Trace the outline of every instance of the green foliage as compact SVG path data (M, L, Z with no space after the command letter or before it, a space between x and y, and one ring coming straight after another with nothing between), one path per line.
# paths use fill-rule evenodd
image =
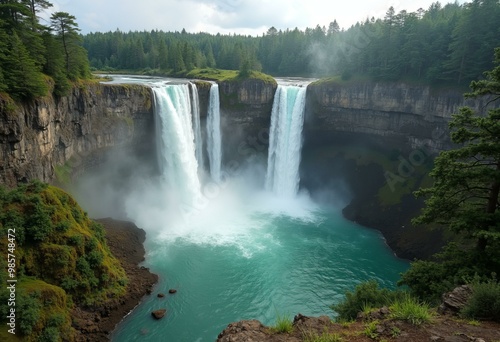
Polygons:
M369 281L358 284L353 292L347 291L345 294L345 300L331 306L332 309L337 312L338 315L337 320L342 321L349 321L355 319L358 313L362 311L365 308L378 308L389 305L397 299L405 296L404 292L400 291L394 291L384 288L379 288L379 284L374 280Z
M41 335L38 340L38 342L57 342L61 340L60 336L60 332L58 328L56 327L52 327L52 326L44 329Z
M316 333L318 332L312 331L305 331L301 334L303 334L303 341L306 342L341 342L343 341L342 337L338 334L332 333L327 332L329 331L325 331L321 334Z
M73 33L78 31L74 17L67 14L66 18L73 20L64 22L64 34L57 30L57 35L53 35L48 27L41 25L39 21L41 11L53 5L49 2L44 0L33 0L31 1L8 1L0 4L0 92L5 91L17 101L24 101L47 95L52 91L59 96L67 94L70 87L68 79L86 78L90 77L89 64L85 50L81 47L79 35ZM62 26L53 25L54 30ZM61 35L65 35L64 39L59 39Z
M418 300L408 295L401 299L397 300L390 306L391 314L391 318L399 320L403 320L408 322L414 325L419 325L430 322L432 316L430 312L430 308L427 304L419 302Z
M35 181L10 190L0 187L0 230L2 234L0 240L0 247L7 249L7 229L15 229L19 267L18 275L22 281L25 277L33 276L64 289L76 303L89 302L97 304L107 300L108 298L123 295L127 281L124 270L116 259L112 257L105 243L103 226L90 220L71 196L60 189ZM4 301L0 305L0 309L3 309ZM5 294L0 291L0 297Z
M492 270L487 260L484 260L480 252L474 249L466 251L455 243L451 243L442 250L442 252L435 255L432 260L421 261L421 260L412 262L409 269L402 275L398 285L407 285L410 289L410 293L414 296L424 301L434 304L438 304L443 293L450 291L457 286L468 283L474 280L488 280L491 276Z
M463 107L459 113L454 115L450 125L453 142L461 146L455 149L441 152L435 160L435 166L430 174L435 180L434 185L430 188L418 190L417 196L428 196L422 215L415 220L416 223L433 223L444 224L457 233L465 233L469 237L476 240L478 249L487 253L486 249L489 243L493 243L500 239L500 203L499 199L500 187L500 143L498 139L500 135L500 109L489 109L487 116L477 115L470 107ZM498 97L500 85L500 48L496 50L496 63L499 64L493 71L486 73L487 80L470 84L473 91L467 97L475 97L485 94L493 94Z
M35 324L39 321L42 307L40 300L40 293L34 292L30 294L26 294L25 292L20 292L17 296L16 300L16 304L18 316L17 324L22 335L30 335L33 331Z
M363 334L368 337L372 339L378 339L377 326L380 323L376 320L375 320L365 324L365 327L363 331Z
M435 160L435 166L430 174L434 179L434 186L416 191L416 196L426 196L425 206L421 215L414 220L414 224L427 223L435 223L447 226L458 235L466 239L462 246L450 245L432 261L415 261L409 270L403 275L400 283L408 285L415 296L431 301L436 301L442 293L457 285L465 283L476 276L485 280L500 268L500 140L500 108L489 109L486 115L476 114L470 107L464 107L454 116L450 124L452 131L452 139L459 147L455 149L442 152ZM500 99L500 47L495 52L496 67L491 71L485 73L486 79L471 83L472 92L465 96L472 98L484 95L492 95L492 101Z
M424 83L446 82L464 86L473 79L480 79L482 72L492 66L490 54L494 47L500 46L500 34L497 22L500 15L500 5L497 1L479 0L469 4L432 4L428 9L411 12L401 10L398 14L393 9L383 18L367 20L360 18L360 22L345 30L338 29L340 24L333 20L327 28L318 26L304 30L294 29L278 30L273 27L260 37L237 35L154 31L91 33L84 36L84 46L88 50L92 66L98 69L144 70L149 69L175 73L192 69L215 68L237 70L244 76L251 70L262 71L273 75L322 76L338 75L347 80L363 75L375 80L390 81L401 80Z
M7 52L4 59L0 60L3 70L3 77L7 88L7 92L15 98L19 100L27 100L46 95L48 91L48 87L39 68L37 67L34 59L30 57L28 50L16 33L8 37L7 44Z
M494 280L489 280L491 281L473 284L473 292L469 300L461 313L466 317L474 319L483 319L499 321L500 323L500 283Z
M395 338L401 335L401 329L395 326L391 327L391 335L394 339Z
M293 322L287 315L283 315L279 313L278 312L275 324L271 327L271 330L278 333L288 333L292 332L293 328Z

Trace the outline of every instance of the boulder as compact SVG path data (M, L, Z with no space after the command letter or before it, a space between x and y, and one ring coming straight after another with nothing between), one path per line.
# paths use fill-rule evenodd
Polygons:
M174 294L178 291L174 289L170 289L169 292L170 294Z
M450 292L443 294L442 298L442 302L438 309L439 314L444 314L448 313L455 314L459 313L464 307L469 299L472 293L472 288L468 285L463 285L456 288Z
M158 320L164 317L166 313L166 309L158 309L160 310L156 310L151 313L154 318Z

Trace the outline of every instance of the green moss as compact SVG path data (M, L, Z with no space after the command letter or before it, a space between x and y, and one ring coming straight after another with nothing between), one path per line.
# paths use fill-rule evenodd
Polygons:
M10 95L4 92L0 92L0 112L5 113L9 119L16 119L17 115L18 106L17 105Z
M130 131L134 129L134 122L132 118L128 116L123 116L125 117L120 117L120 119L124 121L128 127Z
M71 180L72 166L71 164L68 160L65 164L61 165L57 165L54 167L54 171L56 176L56 180L59 184L64 185L69 185L69 184Z
M102 305L112 298L118 298L124 295L127 282L125 272L117 259L112 256L105 242L103 227L89 218L72 197L61 189L38 182L34 182L9 191L0 187L0 200L2 207L0 214L0 248L8 250L7 229L16 229L16 266L19 291L34 308L38 307L37 303L42 303L41 309L33 309L24 319L26 323L23 332L30 335L26 341L49 340L57 335L64 340L72 340L71 322L69 316L69 310L73 303L81 305ZM5 311L7 300L1 300L6 294L6 288L1 288L0 292L0 313ZM6 266L2 259L0 266Z

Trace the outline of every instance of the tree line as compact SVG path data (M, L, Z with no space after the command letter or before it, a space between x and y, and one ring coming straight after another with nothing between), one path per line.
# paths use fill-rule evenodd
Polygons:
M341 30L336 20L332 21L328 27L315 26L315 28L278 30L272 27L260 37L198 33L179 32L149 31L93 33L83 36L83 43L88 52L92 67L101 70L135 70L172 73L199 68L239 69L243 66L278 76L282 75L311 76L321 77L339 75L346 79L355 76L367 76L376 80L413 80L429 83L449 83L464 85L475 79L481 78L483 71L493 68L493 49L500 45L500 2L496 0L476 0L462 5L457 3L442 5L438 2L432 4L427 10L421 9L415 12L401 11L397 14L391 6L382 19L369 18L345 30Z
M90 77L90 68L86 50L81 46L81 37L75 17L65 12L56 12L52 14L49 25L43 25L39 17L41 12L53 6L48 0L0 0L0 92L5 92L18 100L24 100L47 95L50 91L58 95L63 95L69 90L70 81Z

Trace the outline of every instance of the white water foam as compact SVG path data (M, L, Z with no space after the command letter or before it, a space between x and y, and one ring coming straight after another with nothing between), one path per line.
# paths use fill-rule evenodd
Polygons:
M266 189L279 196L286 197L292 197L296 195L299 187L299 168L301 155L302 141L302 130L303 126L306 94L306 87L290 86L278 85L274 100L271 118L270 138L268 158L268 166L266 178Z
M210 95L208 108L207 127L207 145L209 157L210 173L213 181L217 182L221 182L221 162L222 158L221 141L220 118L220 111L219 88L217 83L213 83L210 89Z

